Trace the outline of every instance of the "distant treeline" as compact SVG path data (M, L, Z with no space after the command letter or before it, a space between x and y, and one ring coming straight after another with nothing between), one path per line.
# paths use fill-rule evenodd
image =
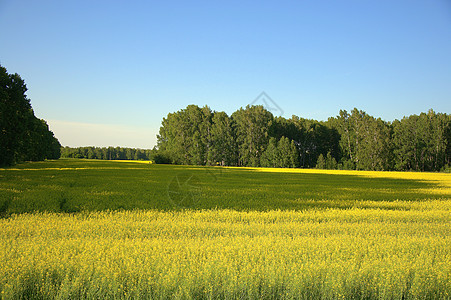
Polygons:
M8 74L6 68L0 66L0 167L13 165L18 162L27 161L38 161L46 159L58 159L60 156L60 151L61 145L49 129L45 120L39 119L35 116L30 101L26 95L27 88L24 82L18 74Z
M160 160L176 164L203 165L215 165L265 167L289 167L370 170L394 170L437 171L448 169L451 162L451 116L444 113L437 113L432 110L391 122L387 122L369 115L363 111L355 108L349 113L345 110L341 110L338 116L329 118L326 122L301 118L294 115L290 118L276 117L262 106L249 106L240 109L229 116L224 112L213 111L207 106L201 108L195 105L190 105L185 109L172 113L163 119L158 137L157 149Z
M67 147L63 147L61 150L61 157L66 158L81 158L90 159L113 160L154 160L155 151L146 149L125 148L121 147L79 147L75 148Z

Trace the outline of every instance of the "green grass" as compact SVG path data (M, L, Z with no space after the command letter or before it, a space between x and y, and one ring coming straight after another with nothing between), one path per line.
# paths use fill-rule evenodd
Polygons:
M372 178L355 175L333 174L263 172L251 169L161 165L120 162L61 159L57 161L26 163L7 169L0 169L0 214L4 215L29 212L65 212L143 209L171 210L176 209L216 209L253 210L264 211L277 209L284 210L301 210L315 208L327 208L376 207L390 209L408 209L402 202L409 201L426 201L445 198L443 194L424 192L435 188L438 183L398 178Z

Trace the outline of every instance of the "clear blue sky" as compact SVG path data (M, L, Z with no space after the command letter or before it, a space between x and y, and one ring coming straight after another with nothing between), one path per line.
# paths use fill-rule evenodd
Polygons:
M148 148L153 146L163 117L190 104L208 105L214 110L230 113L252 102L263 90L272 98L288 118L292 115L320 120L337 115L340 109L350 110L355 107L388 121L433 109L439 112L451 113L451 0L422 0L262 1L137 1L26 1L0 0L0 63L11 73L19 73L28 85L28 94L37 116L46 119L62 144L72 146L122 146Z

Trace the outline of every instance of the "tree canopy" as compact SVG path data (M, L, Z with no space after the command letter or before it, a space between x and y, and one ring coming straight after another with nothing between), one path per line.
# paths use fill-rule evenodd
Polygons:
M130 148L118 147L96 147L92 146L82 147L78 147L74 148L65 146L61 150L61 158L78 158L89 159L112 160L154 160L159 163L162 163L163 161L159 159L155 150L143 149Z
M157 153L167 162L178 164L199 165L215 165L265 167L289 167L370 170L392 170L439 171L450 166L451 160L451 116L444 113L437 113L431 110L427 113L414 115L390 122L369 115L365 112L356 108L349 112L341 110L337 116L324 121L305 119L294 115L290 118L276 117L262 106L247 106L236 111L230 117L224 112L213 111L207 106L201 107L190 105L185 109L172 113L163 119L157 139Z
M29 100L26 95L27 88L24 82L18 74L8 74L6 68L0 66L0 162L0 166L8 166L23 161L37 161L47 159L56 159L60 157L60 151L61 145L49 129L45 120L39 119L35 116Z

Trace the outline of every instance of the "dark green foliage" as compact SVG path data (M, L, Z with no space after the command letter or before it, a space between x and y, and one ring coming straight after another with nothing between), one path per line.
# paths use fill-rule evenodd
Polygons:
M152 160L158 163L168 163L163 161L165 156L161 153L157 153L156 150L142 149L129 148L117 147L91 147L76 147L78 148L65 147L61 148L61 158L80 158L89 159L112 160Z
M46 122L35 117L29 100L25 94L27 90L25 83L18 74L8 74L6 69L0 65L0 166L7 166L23 161L37 161L47 159L58 159L60 156L60 144L48 127Z
M266 167L279 167L279 154L277 142L275 138L271 137L269 140L266 151L263 154L261 158L261 166Z
M238 158L238 149L236 144L236 140L233 121L226 113L222 112L215 112L212 119L211 134L211 146L210 150L208 154L209 162L214 164L225 165L236 165Z
M343 166L338 164L335 159L336 158L332 157L330 152L328 152L326 158L321 154L320 155L318 158L316 166L317 169L328 169L332 170L339 169L343 169Z
M390 160L391 150L390 125L380 119L376 119L360 110L354 109L350 115L346 110L340 112L339 117L328 119L331 126L337 129L341 137L339 142L343 155L341 159L343 163L349 161L359 170L387 170L391 169Z
M326 166L325 164L326 169L337 169L338 167L338 165L334 157L332 157L330 152L328 152L326 158Z
M232 118L236 126L236 142L237 140L239 158L238 163L239 166L249 166L256 167L260 166L260 158L265 151L269 141L269 128L273 119L273 115L262 106L248 106L244 109L242 108L232 114Z
M336 128L341 136L339 144L342 151L339 168L347 169L370 170L399 170L404 171L408 170L421 171L439 171L450 161L451 157L448 148L451 141L449 130L451 123L451 115L437 113L431 110L426 114L414 115L389 123L368 115L364 112L355 109L349 114L344 110L335 118L330 118L328 122L332 128Z
M163 153L161 152L159 152L154 155L152 160L157 164L170 164L171 162L170 158Z
M431 109L427 114L425 113L404 118L400 121L396 120L393 124L393 137L395 160L395 168L399 170L432 171L438 171L448 164L451 158L450 148L451 140L450 132L451 120L451 115L436 113Z
M266 167L274 167L289 168L293 168L298 166L298 157L299 157L294 141L290 141L287 137L283 137L277 142L275 138L271 137L266 150L263 154L261 158L261 166Z
M341 110L338 116L323 122L293 116L289 119L274 116L262 106L248 106L235 112L229 117L226 113L213 111L207 106L201 108L195 105L190 105L185 109L170 114L163 119L158 138L158 152L161 157L160 161L178 164L265 167L292 167L361 170L401 170L434 171L446 170L445 166L451 163L451 117L446 114L438 114L432 111L390 123L373 117L362 111L355 108L349 113L345 110Z
M309 168L315 167L318 158L321 153L324 157L329 152L335 157L340 157L340 151L339 144L340 136L337 130L328 126L328 124L314 120L300 118L296 116L292 116L288 121L294 124L295 128L297 128L296 135L293 137L287 136L295 142L299 153L300 167ZM293 132L293 130L289 128L288 132Z
M22 161L38 161L46 159L56 159L60 158L61 152L61 146L57 139L53 135L53 134L49 129L47 124L45 120L41 120L36 118L32 118L29 123L29 129L27 132L26 138L24 139L21 150L22 156L19 160Z
M214 142L212 137L213 117L213 112L206 106L203 108L190 104L187 108L175 113L170 113L167 117L163 119L158 137L158 149L166 154L170 159L172 163L179 164L186 164L203 165L213 163L208 159L212 158L211 151L214 151Z

